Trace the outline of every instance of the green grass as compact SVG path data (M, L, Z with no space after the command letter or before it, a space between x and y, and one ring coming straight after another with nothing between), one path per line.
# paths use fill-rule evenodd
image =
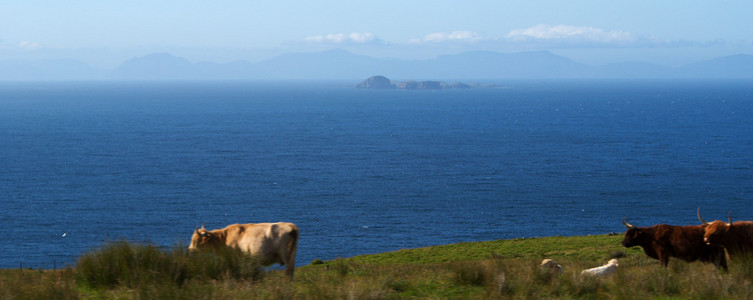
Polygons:
M347 260L351 262L383 264L428 263L457 262L488 259L492 256L511 259L529 259L560 258L582 260L595 260L607 258L610 252L629 250L621 247L622 235L595 235L589 236L532 238L462 243L414 249L408 249L378 254L357 256ZM631 252L642 251L635 247Z
M180 244L172 249L121 242L111 243L82 256L74 267L54 271L26 270L0 270L0 299L301 299L581 299L753 299L752 260L730 261L730 272L718 272L713 265L672 260L666 270L657 261L646 257L640 248L625 249L620 244L622 236L598 235L571 237L551 237L463 243L397 251L317 262L297 269L294 281L289 281L282 271L265 271L246 256L233 251L188 253ZM617 274L606 278L581 277L580 270L601 265L614 256L619 256L620 268ZM539 264L543 258L551 258L565 267L561 274L540 269Z

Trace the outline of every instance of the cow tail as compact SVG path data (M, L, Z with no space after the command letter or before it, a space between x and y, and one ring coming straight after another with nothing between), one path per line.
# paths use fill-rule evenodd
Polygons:
M286 250L288 256L288 260L286 268L286 272L288 276L293 277L293 273L295 268L295 262L297 251L297 247L299 236L299 231L298 227L294 225L292 229L288 234L290 238L287 245Z
M287 247L288 252L291 256L291 260L294 260L297 251L297 247L299 236L299 231L298 227L294 227L289 233L290 237Z
M297 226L291 230L289 234L291 238L287 246L288 246L288 249L294 256L297 249L297 245L299 237L299 230Z

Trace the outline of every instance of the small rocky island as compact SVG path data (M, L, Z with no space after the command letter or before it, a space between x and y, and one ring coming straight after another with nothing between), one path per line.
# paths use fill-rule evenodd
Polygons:
M486 85L482 86L477 84L467 84L459 82L449 83L441 81L405 81L399 82L393 81L384 76L373 76L358 84L355 88L364 89L395 89L418 90L430 90L453 89L461 89L479 87L497 87L494 85Z

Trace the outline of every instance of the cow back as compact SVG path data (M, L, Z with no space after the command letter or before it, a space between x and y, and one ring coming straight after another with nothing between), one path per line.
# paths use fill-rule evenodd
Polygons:
M753 222L749 221L740 221L732 223L732 224L722 241L724 247L729 251L731 255L749 254L753 254Z
M236 224L230 225L225 228L225 245L265 258L274 259L282 249L289 248L289 245L298 240L298 229L294 224L290 223L279 222L279 223Z

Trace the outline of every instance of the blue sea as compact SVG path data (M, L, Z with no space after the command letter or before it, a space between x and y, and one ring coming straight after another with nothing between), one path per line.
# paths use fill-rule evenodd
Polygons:
M168 247L187 245L195 227L220 228L229 224L285 221L297 223L301 231L297 264L403 249L461 242L562 235L566 236L623 232L622 217L639 226L658 224L697 224L696 209L700 207L706 220L725 219L731 210L733 219L753 219L753 81L516 81L496 81L497 88L424 91L355 89L356 82L299 82L295 81L243 82L0 82L0 268L49 268L75 264L77 258L109 241L126 240Z

